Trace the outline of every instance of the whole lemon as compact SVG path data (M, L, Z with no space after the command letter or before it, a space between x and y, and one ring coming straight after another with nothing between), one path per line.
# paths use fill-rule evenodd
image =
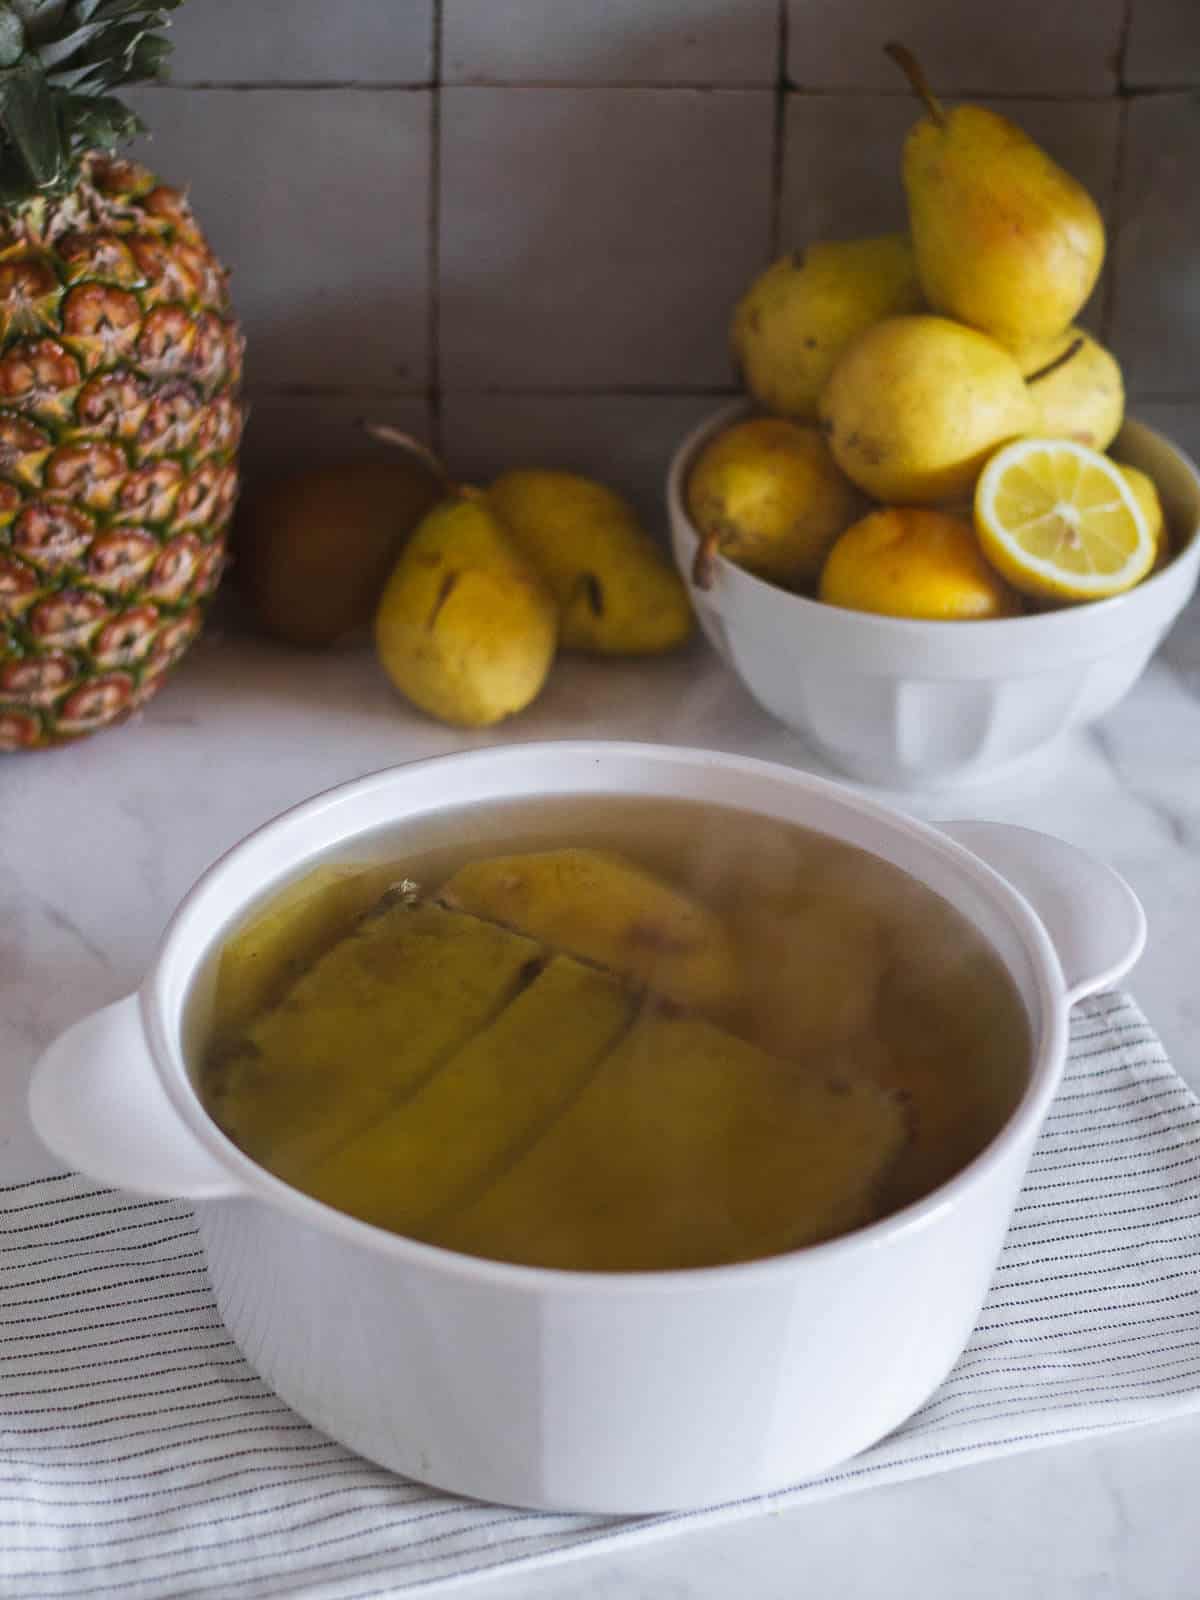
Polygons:
M745 569L783 587L796 588L814 583L833 541L861 510L861 498L836 465L819 430L783 419L762 417L735 424L718 435L702 450L689 475L686 494L688 510L704 544Z
M873 512L848 528L831 550L820 578L819 599L835 606L897 617L943 621L976 620L1017 616L1022 612L1017 595L985 560L971 524L963 518L927 507L886 507Z

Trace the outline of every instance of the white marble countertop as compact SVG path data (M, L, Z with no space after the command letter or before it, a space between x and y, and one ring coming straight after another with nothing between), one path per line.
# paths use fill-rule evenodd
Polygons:
M0 759L0 1184L49 1170L24 1116L24 1087L37 1052L67 1023L137 986L170 910L204 867L251 828L323 788L393 763L482 743L588 735L714 746L813 767L798 739L770 722L702 648L657 664L561 662L538 706L505 732L463 737L415 715L392 694L368 653L307 657L212 629L136 724L62 750ZM863 1493L546 1571L462 1584L461 1594L505 1600L708 1600L888 1596L890 1600L1055 1600L1060 1597L1194 1600L1200 1592L1200 1422L1136 1430ZM937 797L890 797L927 818L988 817L1040 827L1084 846L1122 870L1146 904L1151 941L1130 983L1181 1073L1200 1089L1200 609L1193 607L1131 696L1094 729L1067 741L1018 775Z

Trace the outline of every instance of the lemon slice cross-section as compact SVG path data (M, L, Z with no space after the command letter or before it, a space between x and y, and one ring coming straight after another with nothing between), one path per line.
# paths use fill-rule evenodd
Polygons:
M1118 465L1106 456L1070 440L1026 438L1002 447L988 462L977 484L974 506L976 529L986 557L1014 586L1028 595L1078 601L1110 597L1132 587L1148 573L1155 559L1155 534L1137 497Z

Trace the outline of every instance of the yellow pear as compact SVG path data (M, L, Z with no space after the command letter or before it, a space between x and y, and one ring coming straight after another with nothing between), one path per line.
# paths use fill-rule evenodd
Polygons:
M554 595L561 613L561 645L566 648L611 655L657 654L681 645L690 635L692 620L687 592L679 576L641 526L631 505L607 486L571 472L525 469L505 471L488 489L488 502L521 552L537 568Z
M479 493L461 491L428 514L415 531L386 583L374 621L379 661L396 687L419 708L446 722L465 727L486 727L525 708L539 693L551 668L557 640L558 616L554 600L538 574L513 545Z
M1008 118L970 103L946 111L933 96L916 61L904 47L890 44L887 51L901 65L929 110L910 132L904 147L903 170L912 238L921 285L930 307L975 326L1013 347L1057 335L1074 320L1096 283L1106 251L1103 220L1088 191Z
M1013 355L985 334L943 317L923 314L882 320L858 336L837 361L821 400L821 416L833 456L845 474L874 498L890 503L952 502L968 496L986 460L1002 442L1030 431L1035 408Z
M920 309L922 302L911 243L904 234L841 241L817 241L803 251L779 259L755 279L735 310L731 331L732 344L750 394L766 411L807 421L816 420L818 397L838 355L853 336L882 317Z
M1057 338L1027 346L1015 352L1035 404L1035 418L1031 431L1039 437L1065 437L1099 451L1105 451L1120 429L1124 416L1124 388L1121 370L1115 357L1082 329L1073 326Z
M733 425L706 445L691 469L686 491L688 510L702 541L696 564L695 582L707 587L709 566L714 550L754 574L785 587L796 588L814 583L831 544L861 509L858 495L835 464L818 429L779 418L757 418Z

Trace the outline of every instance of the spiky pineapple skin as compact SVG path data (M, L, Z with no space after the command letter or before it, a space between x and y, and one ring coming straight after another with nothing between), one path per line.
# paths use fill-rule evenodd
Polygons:
M84 159L80 183L67 195L0 212L0 751L34 749L81 737L124 719L150 698L198 633L226 561L227 532L237 494L243 340L232 311L226 272L208 246L183 195L136 164L95 153Z

